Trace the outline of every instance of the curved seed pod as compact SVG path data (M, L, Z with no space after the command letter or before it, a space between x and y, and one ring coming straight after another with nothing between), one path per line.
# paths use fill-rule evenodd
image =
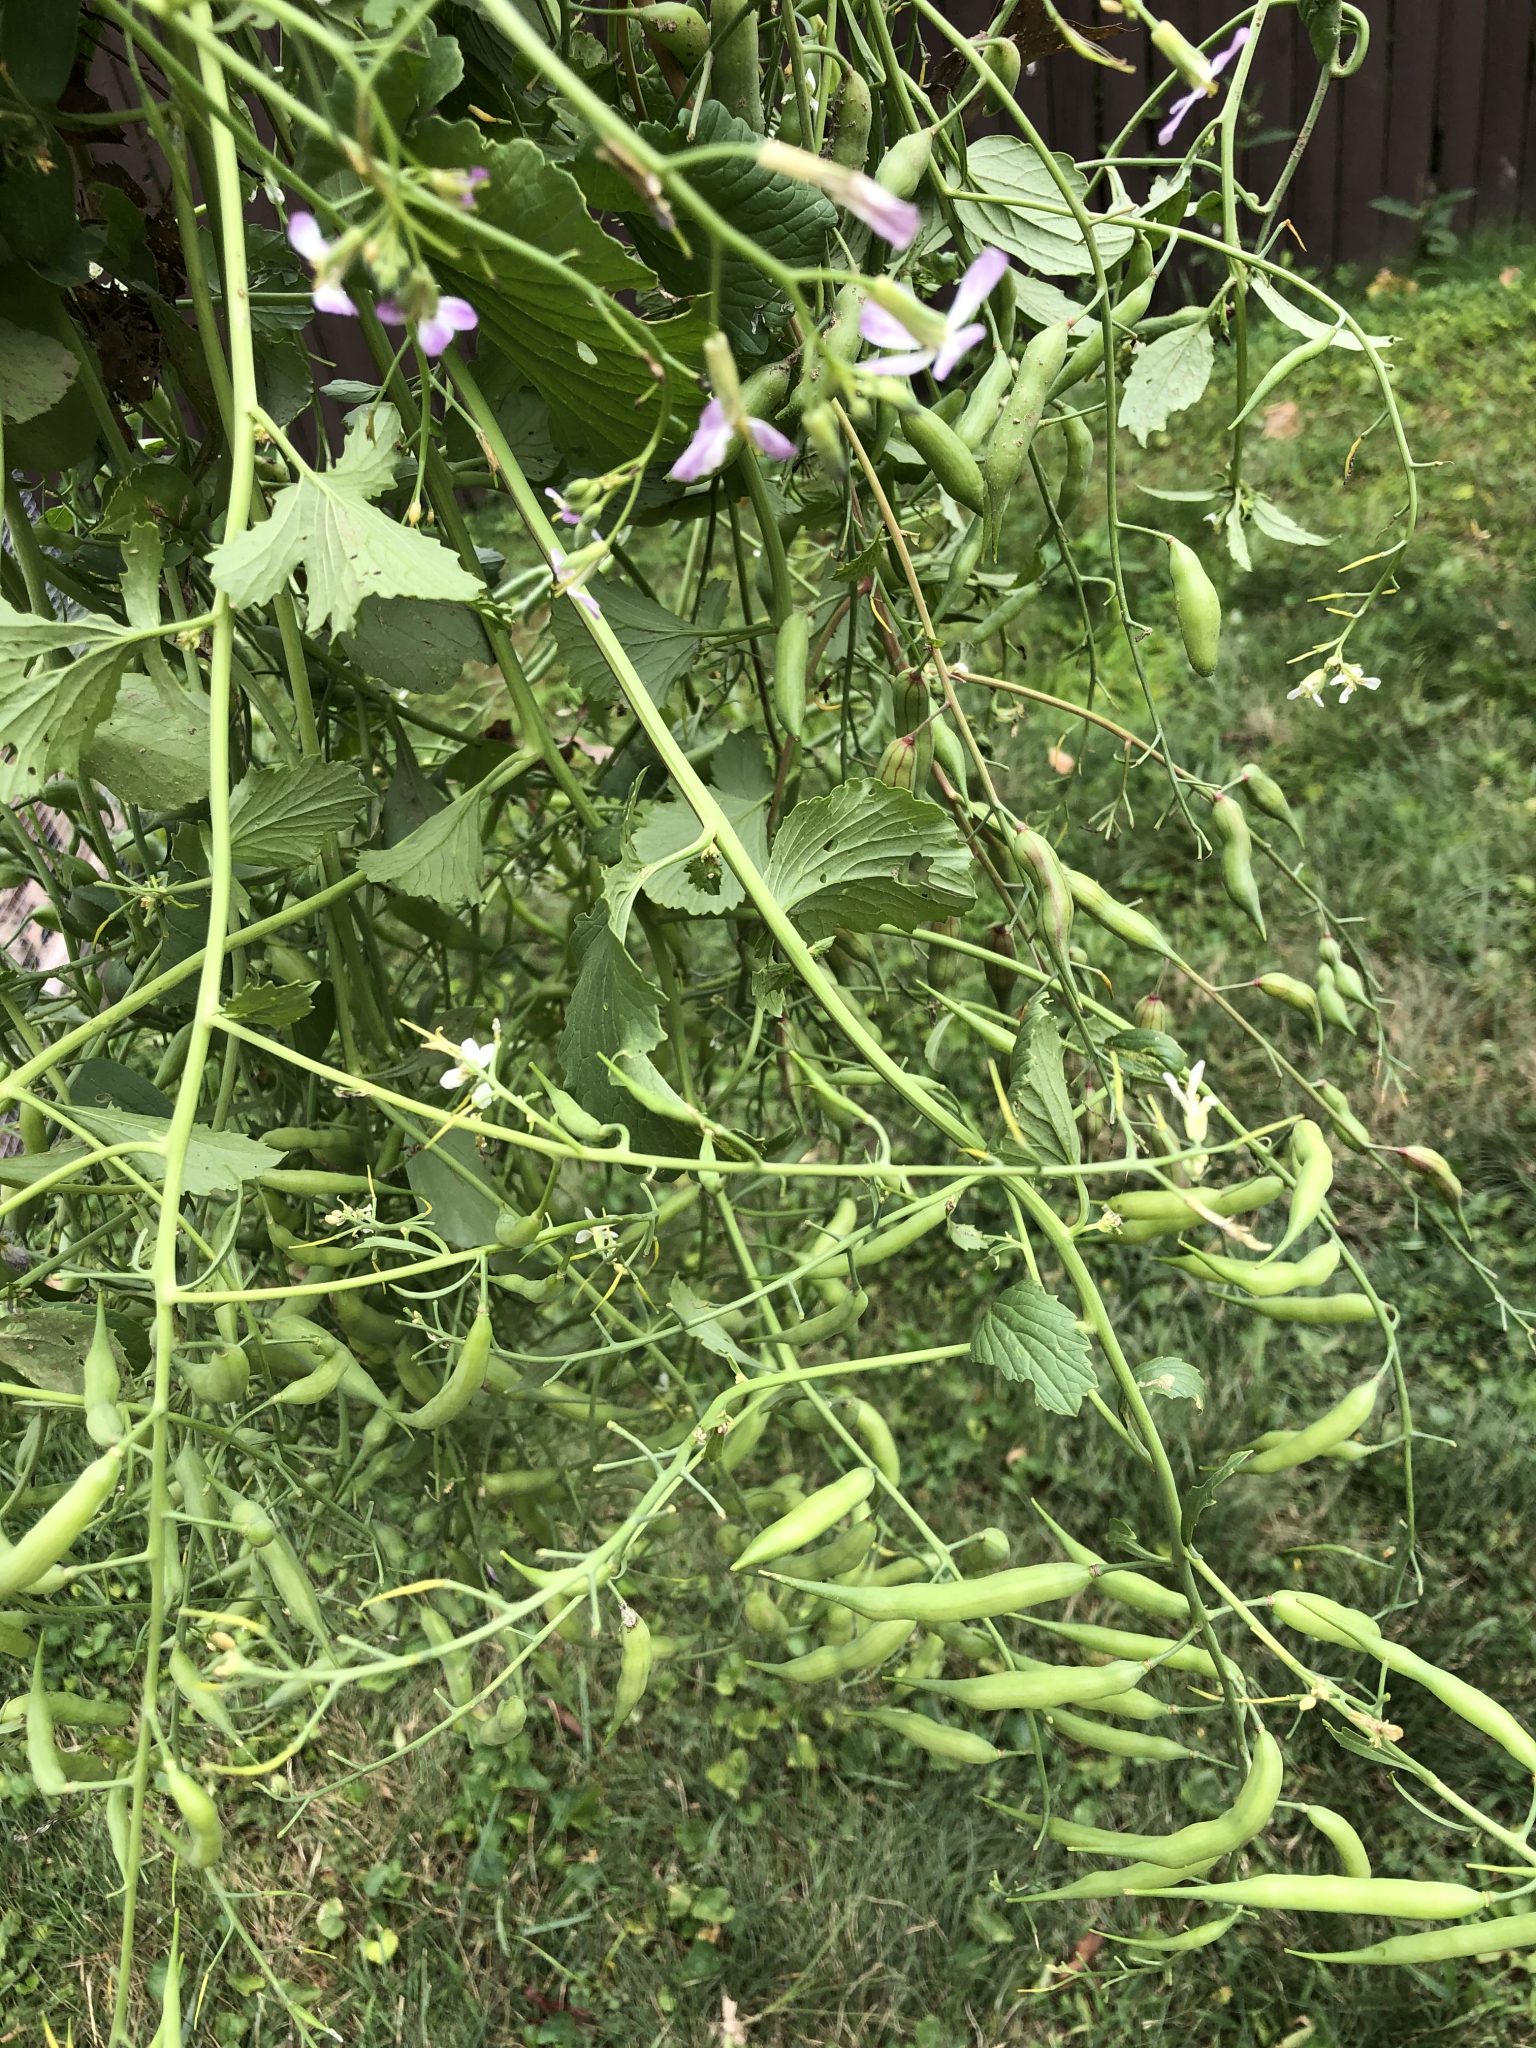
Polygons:
M1096 1553L1073 1537L1036 1502L1032 1502L1036 1512L1047 1525L1070 1559L1094 1572L1099 1593L1122 1604L1162 1619L1188 1623L1189 1607L1185 1595L1174 1588L1135 1570L1110 1566Z
M291 1546L269 1521L272 1532L268 1541L254 1552L282 1608L327 1651L330 1647L329 1634L312 1582Z
M982 446L995 421L1004 396L1012 384L1016 373L1015 365L1005 352L1000 351L990 357L969 394L957 419L953 422L957 436L973 453Z
M1300 1261L1256 1261L1204 1252L1199 1252L1169 1259L1165 1263L1200 1278L1237 1286L1256 1297L1274 1297L1323 1286L1336 1269L1342 1254L1339 1241L1331 1238Z
M1334 1160L1326 1137L1317 1122L1303 1117L1293 1126L1290 1147L1291 1162L1295 1175L1285 1230L1270 1256L1276 1259L1319 1218L1334 1180Z
M1022 57L1017 45L1005 35L989 39L980 45L979 54L985 61L993 76L985 85L986 97L996 105L1006 105L1011 99L1022 72Z
M1390 1148L1420 1175L1428 1179L1437 1192L1453 1205L1460 1205L1464 1191L1461 1182L1444 1156L1430 1147L1419 1145Z
M767 1564L818 1538L869 1497L876 1481L873 1469L861 1466L817 1491L754 1537L730 1567L737 1572Z
M1404 1645L1380 1637L1372 1651L1395 1674L1406 1677L1433 1694L1457 1717L1492 1739L1528 1771L1536 1775L1536 1740L1520 1721L1502 1705L1480 1689L1430 1663Z
M1344 1875L1356 1878L1370 1878L1374 1874L1370 1856L1358 1832L1344 1816L1324 1805L1309 1804L1302 1808L1308 1820L1331 1845L1338 1856Z
M766 1672L802 1683L824 1683L874 1670L905 1644L913 1632L913 1623L905 1617L871 1623L865 1630L843 1642L828 1644L779 1664L754 1666Z
M778 1562L787 1569L773 1576L789 1581L791 1575L819 1584L834 1580L862 1565L876 1543L877 1528L873 1518L866 1515L864 1520L856 1522L817 1549L784 1557ZM884 1609L884 1617L903 1610L894 1603Z
M1365 1007L1372 1007L1367 989L1356 968L1344 955L1336 940L1326 933L1319 941L1319 955L1321 960L1332 969L1340 994L1348 1001L1355 1002Z
M43 1685L42 1650L40 1645L35 1656L32 1681L25 1708L26 1749L28 1768L39 1793L48 1800L60 1797L68 1788L70 1781L56 1746L54 1720L50 1699Z
M185 1855L189 1864L196 1869L210 1868L221 1859L223 1844L222 1830L214 1800L205 1787L178 1766L168 1762L164 1767L166 1787L180 1813L189 1835Z
M1265 771L1253 763L1246 763L1239 769L1238 780L1244 786L1252 801L1261 812L1285 824L1296 837L1298 844L1304 844L1302 834L1279 783Z
M1244 1298L1237 1304L1249 1312L1270 1320L1328 1327L1377 1321L1377 1308L1368 1296L1352 1291L1333 1295L1282 1297L1271 1300Z
M1369 1130L1352 1111L1347 1097L1341 1090L1327 1081L1319 1080L1312 1085L1328 1109L1336 1130L1346 1143L1356 1150L1367 1150L1373 1142Z
M1271 1446L1250 1459L1244 1469L1249 1472L1268 1473L1292 1469L1328 1451L1336 1445L1354 1436L1374 1412L1383 1376L1379 1373L1349 1390L1338 1402L1310 1425L1296 1432L1288 1442Z
M1170 567L1178 622L1189 662L1199 675L1209 677L1215 674L1219 656L1222 615L1219 595L1197 553L1180 540L1169 537Z
M1245 814L1236 800L1218 792L1212 804L1211 817L1213 834L1219 846L1223 884L1228 896L1253 922L1263 940L1268 937L1252 865L1252 841Z
M975 456L950 425L929 409L916 405L901 413L902 434L949 496L979 516L986 510L986 486Z
M1226 1934L1242 1915L1239 1907L1168 1937L1117 1935L1104 1930L1107 1939L1159 1956L1193 1951L1209 1946Z
M1320 1015L1316 992L1312 986L1282 972L1273 971L1257 976L1251 984L1267 996L1306 1016L1320 1029Z
M981 1712L1039 1710L1105 1701L1132 1689L1144 1672L1141 1664L1122 1659L1103 1666L1051 1666L986 1674L966 1679L925 1681L921 1688Z
M224 1345L213 1354L178 1352L173 1359L178 1373L191 1396L214 1405L226 1405L245 1400L249 1389L250 1361L242 1345Z
M1381 1878L1362 1879L1330 1874L1308 1875L1272 1874L1169 1891L1163 1888L1137 1887L1148 1895L1206 1899L1215 1902L1289 1912L1343 1913L1407 1919L1454 1919L1483 1910L1490 1902L1489 1895L1459 1883Z
M181 1644L174 1644L168 1659L168 1670L177 1691L196 1715L239 1746L242 1740L219 1687L205 1680Z
M934 716L931 727L936 761L946 779L963 802L968 802L970 764L967 752L959 736L945 721L942 716Z
M1096 880L1063 864L1063 871L1075 904L1105 929L1131 946L1172 958L1172 948L1158 928L1149 918L1111 897Z
M1161 1883L1202 1876L1211 1866L1209 1862L1172 1870L1152 1862L1137 1861L1111 1869L1090 1872L1066 1885L1033 1897L1045 1899L1076 1899L1109 1898L1135 1895Z
M1378 1655L1384 1642L1378 1624L1364 1612L1317 1594L1286 1589L1272 1595L1271 1606L1276 1616L1284 1625L1312 1638L1352 1650Z
M1015 381L988 440L981 465L986 491L989 552L995 556L1000 525L1011 495L1022 474L1051 389L1065 362L1069 336L1068 323L1060 322L1043 329L1027 344Z
M984 1765L1001 1760L1004 1753L983 1737L971 1731L950 1727L916 1711L894 1708L882 1708L870 1712L862 1717L899 1736L905 1741L929 1754L951 1761Z
M483 1309L478 1312L461 1346L453 1368L439 1392L415 1411L401 1417L409 1428L424 1431L433 1431L461 1414L483 1387L489 1363L493 1334L490 1316Z
M1409 1966L1465 1957L1487 1957L1536 1947L1536 1911L1417 1934L1392 1937L1360 1949L1332 1952L1292 1951L1306 1959L1332 1963Z
M646 1692L652 1667L653 1655L651 1634L643 1617L626 1603L621 1603L620 1616L622 1635L621 1667L615 1694L614 1707L606 1738L610 1740L634 1710Z
M1070 411L1060 415L1060 423L1066 443L1067 458L1058 487L1054 508L1056 522L1063 527L1067 526L1082 501L1092 474L1095 451L1094 436L1088 423L1080 414Z
M1213 1679L1218 1676L1216 1665L1209 1652L1195 1644L1176 1645L1163 1637L1101 1625L1033 1618L1033 1625L1069 1640L1086 1650L1110 1657L1139 1659L1146 1662L1159 1661L1168 1669L1193 1672Z
M1321 963L1318 969L1315 980L1319 1014L1324 1024L1339 1028L1352 1036L1356 1027L1339 989L1334 972L1327 963Z
M1032 890L1038 908L1042 930L1059 960L1066 961L1075 904L1065 870L1054 849L1041 834L1027 827L1021 827L1011 841L1017 869Z
M1207 1864L1238 1850L1262 1832L1272 1816L1283 1785L1283 1761L1280 1748L1268 1731L1260 1728L1245 1781L1227 1811L1217 1818L1190 1824L1162 1837L1131 1836L1119 1853L1134 1855L1145 1861L1176 1868Z
M872 1620L904 1616L923 1625L991 1618L1023 1611L1034 1606L1079 1596L1096 1576L1091 1566L1075 1563L1025 1566L976 1578L925 1584L843 1586L782 1575L797 1591L851 1608L855 1613Z
M1051 383L1049 398L1054 401L1096 371L1103 361L1105 342L1103 325L1098 313L1087 316L1086 331ZM1148 277L1125 293L1113 309L1113 324L1118 330L1130 331L1138 325L1150 305L1156 281L1155 277Z
M874 174L875 182L898 198L912 200L926 176L933 157L935 130L927 127L902 136L884 153Z
M13 1545L0 1550L0 1598L36 1588L44 1576L87 1529L115 1489L123 1460L122 1446L114 1445L86 1467L60 1498L51 1505Z
M1048 1713L1047 1719L1053 1732L1083 1747L1129 1759L1161 1763L1189 1761L1196 1753L1170 1737L1150 1734L1138 1727L1124 1728L1101 1723L1092 1717L1058 1709Z

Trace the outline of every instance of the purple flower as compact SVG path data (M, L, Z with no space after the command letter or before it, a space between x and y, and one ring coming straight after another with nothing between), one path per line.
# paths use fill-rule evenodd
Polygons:
M489 182L490 172L485 166L472 166L463 173L463 184L459 199L460 206L471 210L476 202L476 193L479 186Z
M896 249L905 249L913 240L920 224L920 210L910 201L896 197L866 175L773 138L759 145L758 161L764 169L822 189L833 202L847 209Z
M580 525L580 515L560 492L552 487L545 487L544 495L552 502L555 509L555 517L560 524L573 528Z
M469 302L457 296L445 294L439 297L433 312L414 321L416 338L424 353L434 357L444 352L456 333L473 331L478 323L478 314ZM378 318L386 325L399 326L406 324L406 315L393 300L383 300L376 308Z
M563 551L557 548L550 551L550 562L556 591L569 597L593 618L600 619L604 616L596 598L584 587L586 579L595 568L603 550L599 548L580 551L577 557L567 557Z
M1197 89L1184 94L1173 103L1167 119L1157 133L1156 141L1159 147L1167 146L1190 111L1202 103L1209 96L1205 91ZM1223 71L1242 49L1250 37L1250 30L1245 25L1236 31L1230 43L1211 59L1210 68L1213 79Z
M298 210L289 215L287 237L291 247L310 265L315 279L312 289L312 301L317 311L340 315L355 316L356 308L348 294L330 273L335 265L334 246L324 236L314 215L306 210Z
M931 347L894 313L872 299L864 305L859 329L864 338L877 346L898 350L896 354L871 358L863 367L879 375L910 376L929 368L936 381L944 381L966 353L985 337L985 325L972 317L995 288L1010 265L1003 251L990 247L982 251L963 274L943 321L943 337Z
M712 397L704 406L692 438L667 475L673 480L690 483L718 470L728 459L738 435L749 440L763 454L774 461L788 461L797 454L796 445L765 420L748 416L733 419L721 399Z

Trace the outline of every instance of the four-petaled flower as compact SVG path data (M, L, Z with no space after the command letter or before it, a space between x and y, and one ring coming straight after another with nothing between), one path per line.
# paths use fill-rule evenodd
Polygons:
M1290 700L1302 698L1323 709L1325 701L1323 694L1327 680L1326 669L1318 668L1308 673L1287 695Z
M734 417L722 398L711 398L703 408L691 439L668 473L672 480L689 483L715 472L726 462L738 437L745 439L771 460L789 461L798 453L795 444L768 422L741 412Z
M859 330L865 339L881 347L896 349L899 353L871 358L862 367L878 375L910 376L928 368L936 381L944 381L965 354L986 336L985 325L973 317L1008 269L1008 257L1000 250L989 246L978 255L961 278L949 307L942 317L942 335L930 347L898 315L872 299L863 308Z
M436 357L448 347L455 334L472 331L478 325L478 316L472 305L461 297L445 294L439 296L432 311L414 321L416 339L425 354ZM393 300L383 300L376 306L377 316L386 326L406 325L407 315Z
M301 209L290 214L287 227L287 237L291 246L309 265L314 275L312 301L317 311L333 314L355 316L357 308L338 280L334 245L324 236L314 215Z
M580 514L560 492L553 487L545 487L544 495L552 502L555 509L555 517L559 524L574 528L580 525Z
M1338 671L1331 680L1340 690L1340 704L1347 703L1351 695L1359 688L1375 692L1380 686L1380 678L1366 676L1361 665L1339 658Z
M499 1031L494 1026L492 1042L482 1044L470 1037L458 1043L459 1062L446 1070L440 1077L439 1085L451 1092L470 1085L470 1100L477 1109L486 1109L494 1099L494 1090L489 1078L499 1050Z
M1180 1084L1173 1074L1165 1070L1162 1076L1183 1116L1186 1136L1190 1145L1199 1147L1205 1142L1214 1097L1202 1089L1205 1061L1201 1060L1191 1065L1187 1084Z
M1171 106L1168 117L1156 134L1159 148L1167 146L1190 111L1202 103L1216 89L1213 82L1209 88L1199 87L1179 97ZM1213 81L1239 53L1250 38L1250 29L1245 26L1238 29L1230 42L1210 60L1209 70Z
M918 208L911 200L899 198L866 174L773 138L760 144L757 158L762 168L819 188L835 203L845 208L898 251L908 247L916 235L922 219Z

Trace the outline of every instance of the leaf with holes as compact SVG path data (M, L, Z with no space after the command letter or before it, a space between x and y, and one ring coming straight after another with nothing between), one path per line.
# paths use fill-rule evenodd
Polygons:
M348 763L307 759L278 767L250 770L234 791L231 803L232 852L236 862L251 867L303 867L316 860L328 836L345 830L357 820L367 796L356 766Z
M1124 384L1118 421L1144 448L1151 433L1163 429L1171 417L1194 406L1204 394L1215 366L1214 344L1204 320L1162 334L1136 353Z
M1089 1342L1073 1313L1059 1299L1031 1281L1009 1287L990 1304L972 1335L971 1354L978 1366L998 1371L1005 1379L1030 1385L1040 1406L1050 1412L1074 1416L1097 1383Z
M383 405L353 421L341 457L326 471L309 471L274 496L269 518L216 546L207 557L215 585L238 608L268 602L301 570L304 574L309 630L351 631L365 598L403 596L440 600L469 600L483 594L483 586L441 542L386 515L370 502L393 483L393 452L400 435L399 415Z
M1034 272L1050 276L1084 275L1093 272L1092 255L1051 173L1034 149L1018 137L997 134L979 137L967 149L965 195L955 200L956 213L976 244L994 244ZM1091 223L1094 242L1105 265L1116 264L1130 249L1134 234L1127 223L1095 217ZM1053 159L1072 194L1081 202L1087 191L1087 179L1068 157L1059 154Z
M314 1007L312 997L318 982L271 983L252 979L222 1007L224 1016L264 1031L281 1028L298 1022L310 1014Z
M872 931L888 924L909 931L928 918L943 919L967 908L974 900L970 855L950 817L933 803L874 780L844 783L827 795L801 802L789 813L775 840L766 878L771 890L808 938L820 938L837 930Z
M1185 1361L1175 1356L1159 1356L1134 1368L1134 1378L1145 1393L1154 1394L1168 1400L1191 1401L1196 1410L1203 1409L1206 1390L1204 1377Z
M78 373L79 361L62 343L47 335L16 327L8 320L0 319L0 417L8 424L20 424L47 412L64 397Z

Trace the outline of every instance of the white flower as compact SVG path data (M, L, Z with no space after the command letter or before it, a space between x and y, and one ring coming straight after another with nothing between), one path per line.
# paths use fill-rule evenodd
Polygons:
M1323 693L1327 680L1327 672L1320 668L1310 672L1287 694L1289 699L1304 698L1320 708L1324 708L1325 700Z
M499 1025L493 1027L492 1042L482 1044L469 1037L459 1043L459 1063L448 1068L440 1077L439 1086L452 1092L470 1085L470 1100L477 1109L486 1109L494 1099L494 1091L489 1078L499 1050Z
M1358 688L1375 692L1380 686L1380 678L1366 676L1361 665L1339 658L1338 671L1330 680L1340 689L1340 703L1344 705Z
M583 1212L589 1226L576 1232L574 1241L578 1244L590 1242L595 1252L604 1259L611 1259L618 1242L618 1233L615 1227L597 1217L587 1206L583 1204Z
M1191 1146L1203 1145L1207 1134L1210 1112L1215 1097L1202 1089L1205 1063L1202 1059L1190 1067L1188 1083L1181 1085L1171 1073L1165 1070L1162 1077L1183 1115L1186 1137Z

